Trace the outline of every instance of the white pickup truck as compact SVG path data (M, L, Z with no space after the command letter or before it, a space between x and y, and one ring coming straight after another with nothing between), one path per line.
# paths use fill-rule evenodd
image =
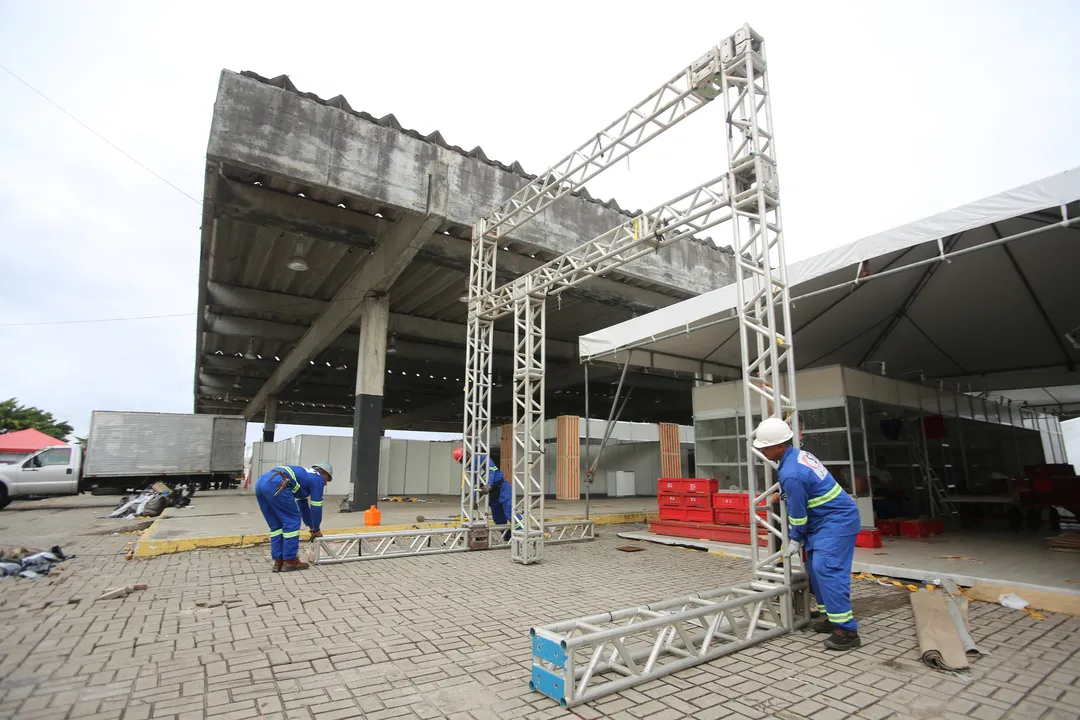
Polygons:
M245 418L229 416L94 411L86 451L80 445L57 445L40 450L14 464L0 466L0 509L13 499L46 496L72 495L100 488L138 491L156 482L206 488L212 483L234 487L242 473L246 428Z

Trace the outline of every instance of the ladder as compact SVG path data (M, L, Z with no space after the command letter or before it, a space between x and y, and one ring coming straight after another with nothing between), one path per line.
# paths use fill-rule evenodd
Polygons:
M912 465L918 468L928 489L931 517L939 517L959 520L959 513L954 504L948 501L945 487L921 449L915 444L911 444L909 448L912 456ZM951 464L947 464L945 468L946 472L951 468ZM943 448L948 446L943 442Z

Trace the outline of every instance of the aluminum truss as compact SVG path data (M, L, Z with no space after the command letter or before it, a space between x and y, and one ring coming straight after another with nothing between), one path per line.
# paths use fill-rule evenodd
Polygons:
M751 511L752 537L759 524L769 532L769 549L764 556L756 543L750 543L752 571L756 580L777 581L791 587L791 562L782 555L789 541L785 503L774 509L767 499L781 488L773 479L772 465L752 444L756 418L788 416L798 445L799 431L796 408L795 373L787 279L764 42L747 24L722 44L722 89L727 119L728 176L736 266L737 308L741 349L744 429L747 451L747 482L752 506L767 505L765 517ZM781 613L784 627L793 627L791 596L781 598ZM762 478L759 494L758 472Z
M472 531L469 527L453 527L321 536L313 541L314 551L315 564L332 564L351 561L438 554L471 550L470 542ZM546 542L552 544L590 540L595 539L595 524L591 521L572 520L547 523L545 527ZM511 542L503 537L511 528L510 524L486 527L485 546L491 548L506 548Z
M788 586L759 582L748 583L672 599L666 601L532 628L533 662L530 688L556 699L562 707L574 706L745 648L789 632L783 618L784 601L791 599ZM800 603L806 605L805 576L800 573L793 578Z
M534 292L530 290L533 279L531 275L525 275L525 291L514 303L514 342L513 463L513 505L511 551L511 560L527 565L542 561L544 549L544 440L545 335L546 303L543 291Z
M514 456L502 464L512 466L515 516L511 521L521 542L512 542L511 559L524 563L540 562L543 556L544 527L542 481L543 459L543 304L551 278L518 286L522 292L506 296L510 302L491 301L495 293L495 267L498 239L529 220L566 194L582 187L584 183L697 111L720 93L720 50L713 48L511 197L474 226L468 296L463 472L465 477L461 490L462 525L473 529L471 545L480 548L487 520L476 494L481 481L474 457L490 457L491 360L494 319L514 311L516 336L514 398ZM599 271L600 266L610 270L633 259L601 247L599 264L577 266L580 282ZM633 220L632 236L635 243L651 234L644 217Z

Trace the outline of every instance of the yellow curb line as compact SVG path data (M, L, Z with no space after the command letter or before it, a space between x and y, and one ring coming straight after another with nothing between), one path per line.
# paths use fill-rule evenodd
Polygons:
M152 540L151 536L164 512L140 536L133 553L129 553L129 557L146 558L169 554L205 549L224 548L245 548L268 543L270 538L268 533L187 538L175 540ZM327 529L327 536L373 532L389 532L413 529L425 529L457 527L457 523L416 523L368 527L342 528ZM657 513L640 512L603 515L595 516L591 518L596 526L647 522L658 518ZM548 518L548 522L583 520L583 518L566 516L562 517ZM310 541L310 533L305 530L301 535L301 540Z

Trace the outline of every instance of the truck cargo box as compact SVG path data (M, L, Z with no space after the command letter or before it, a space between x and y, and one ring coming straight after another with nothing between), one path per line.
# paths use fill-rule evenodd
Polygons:
M247 420L238 416L228 416L135 412L93 411L84 472L84 477L162 476L187 475L242 474Z

